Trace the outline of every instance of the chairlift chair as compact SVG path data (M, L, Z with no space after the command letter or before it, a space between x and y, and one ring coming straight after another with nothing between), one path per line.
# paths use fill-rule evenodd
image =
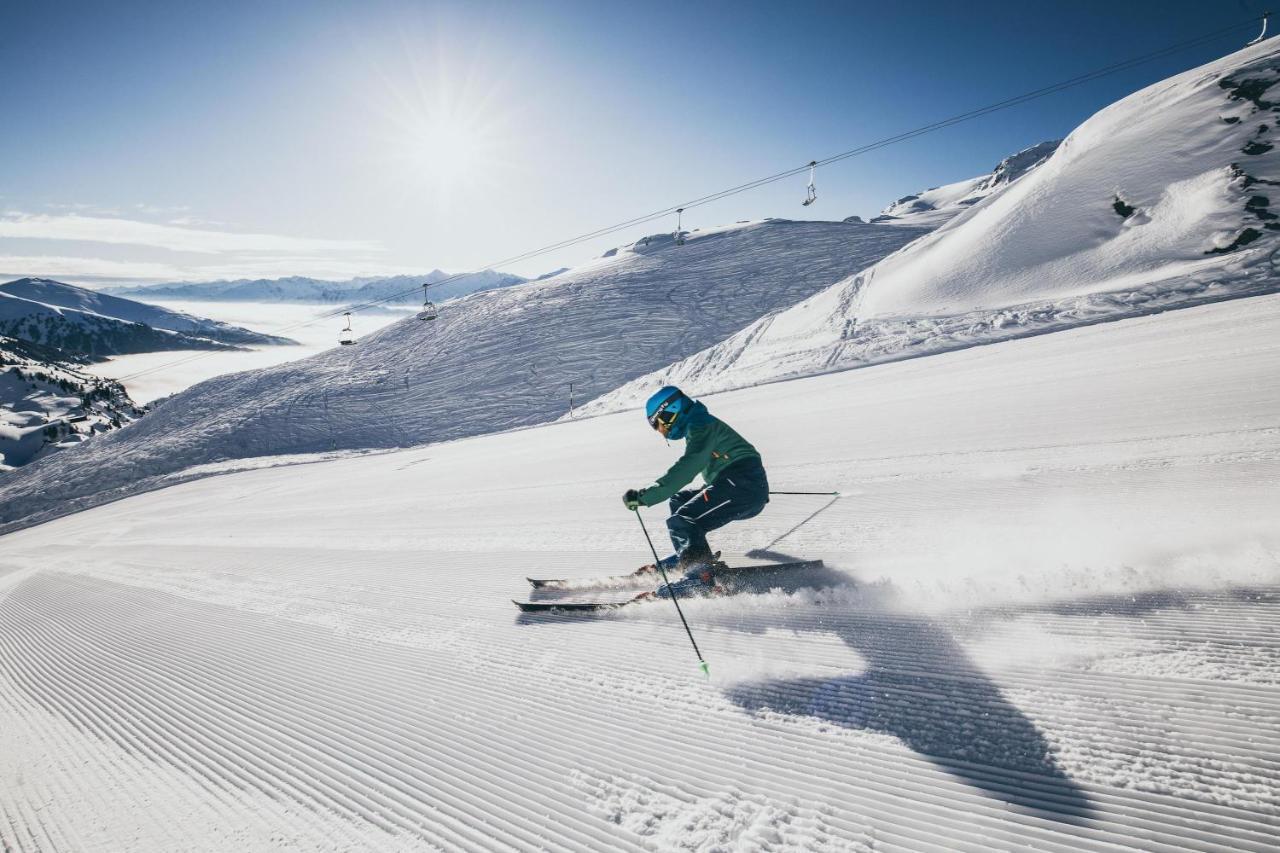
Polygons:
M676 246L682 246L685 242L684 233L682 229L682 218L683 208L679 208L677 211L677 227L674 235Z
M1262 29L1258 36L1246 44L1246 46L1251 46L1260 42L1265 38L1270 12L1264 12L1262 16Z
M346 327L340 332L339 339L339 344L345 346L355 344L354 333L351 324L351 312L343 312L346 319Z
M802 206L808 206L812 204L816 201L816 190L815 181L816 161L812 161L809 165L810 171L806 194L806 200L802 202Z
M435 320L438 316L438 311L435 305L429 299L427 293L428 283L422 284L424 299L423 308L417 315L418 320L427 321Z

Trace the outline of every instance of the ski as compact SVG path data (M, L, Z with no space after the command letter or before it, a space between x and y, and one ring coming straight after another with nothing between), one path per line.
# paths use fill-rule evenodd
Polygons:
M534 589L580 588L587 588L619 585L634 581L638 578L661 577L656 570L652 571L637 570L631 574L578 579L554 578L526 578Z
M512 600L521 611L528 612L564 611L574 612L596 611L620 608L641 599L630 599L616 602L557 602L553 601L535 602Z
M656 579L661 582L661 574L655 570L651 571L638 570L629 574L603 577L574 579L562 578L526 578L534 589L586 589L633 584L639 579ZM717 574L730 574L735 575L774 570L778 571L800 569L823 568L823 560L797 560L781 562L731 567L722 570Z

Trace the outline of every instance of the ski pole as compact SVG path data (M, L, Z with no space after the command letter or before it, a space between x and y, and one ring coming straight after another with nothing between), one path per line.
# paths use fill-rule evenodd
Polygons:
M699 660L700 668L704 675L709 678L709 670L707 662L703 658L681 609L676 596L672 591L671 598L692 645L693 649ZM636 508L635 513L655 560L655 565L661 574L669 592L671 592L671 585L662 562L659 558L639 511Z
M839 495L839 491L769 491L768 494L773 495L806 495L829 496Z

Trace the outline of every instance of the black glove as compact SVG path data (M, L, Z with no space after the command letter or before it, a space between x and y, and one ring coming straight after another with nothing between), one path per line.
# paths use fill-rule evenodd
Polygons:
M641 505L641 490L629 489L623 494L623 501L628 510L636 511Z

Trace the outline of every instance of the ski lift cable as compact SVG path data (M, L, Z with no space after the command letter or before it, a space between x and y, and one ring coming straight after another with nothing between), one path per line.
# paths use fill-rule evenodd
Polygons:
M1003 100L859 146L855 148L703 196L489 263L473 270L453 274L424 286L437 287L486 269L493 269L528 260L677 213L708 204L801 174L813 166L825 166L858 156L1049 95L1185 50L1215 41L1246 26L1255 26L1264 16L1254 16L1247 19L1200 36L1190 39ZM274 335L310 326L348 312L356 312L391 302L417 292L422 285L377 299L320 314L312 318L271 330ZM217 350L210 350L168 363L137 371L115 380L123 382L216 354Z

